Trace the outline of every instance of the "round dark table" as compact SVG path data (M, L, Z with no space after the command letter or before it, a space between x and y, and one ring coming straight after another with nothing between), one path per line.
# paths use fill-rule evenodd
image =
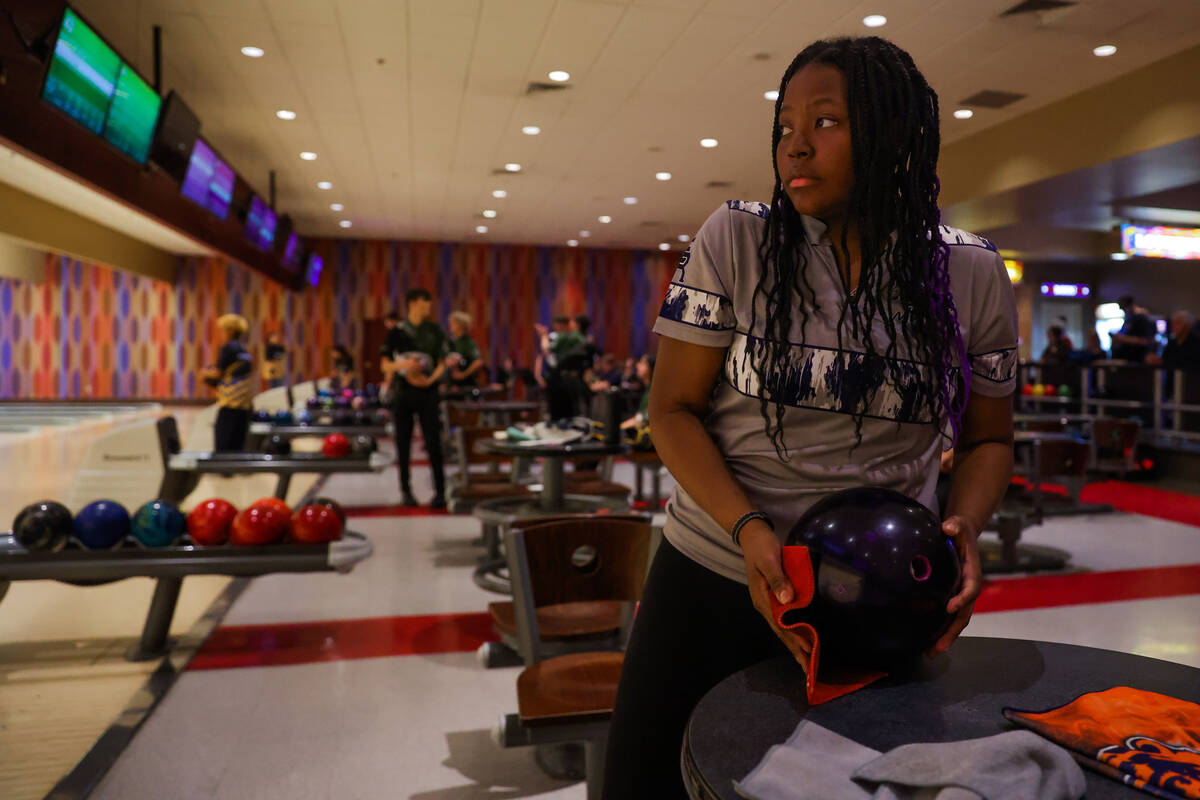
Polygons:
M561 444L547 443L523 443L505 440L485 440L478 445L484 453L514 457L533 457L542 459L542 490L539 496L539 504L542 511L548 514L577 513L588 509L569 507L564 498L565 471L564 466L566 460L576 458L599 458L624 454L629 450L628 444L612 444L591 440Z
M1183 665L1124 653L1070 645L1012 639L963 637L944 655L920 663L908 677L891 676L861 690L813 708L807 706L802 669L788 657L766 661L732 675L709 691L693 711L686 730L681 760L684 781L692 800L741 800L732 783L745 777L760 761L771 746L785 742L803 718L876 750L886 752L905 743L974 739L1017 728L1000 713L1005 706L1040 711L1067 704L1084 693L1125 685L1200 702L1200 670ZM1085 769L1086 800L1138 799L1149 795Z

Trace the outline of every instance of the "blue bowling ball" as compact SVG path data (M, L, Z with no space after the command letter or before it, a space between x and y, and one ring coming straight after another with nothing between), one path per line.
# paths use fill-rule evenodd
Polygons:
M174 505L161 500L155 500L146 503L137 510L131 522L132 535L142 544L147 547L168 547L181 538L186 530L186 518Z
M98 550L114 548L131 532L131 521L127 510L120 504L115 501L102 499L90 503L77 513L74 520L74 536L85 548Z
M280 410L274 414L274 423L282 425L290 425L293 421L293 413L287 410Z
M259 410L254 412L252 419L256 422L271 422L273 418L271 412Z
M300 425L308 425L312 424L313 416L311 412L306 410L304 410L297 413L295 417L296 423Z

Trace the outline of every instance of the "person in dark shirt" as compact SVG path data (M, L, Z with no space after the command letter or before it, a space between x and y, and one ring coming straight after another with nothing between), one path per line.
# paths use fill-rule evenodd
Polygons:
M1071 349L1061 326L1055 324L1047 329L1047 345L1043 351L1039 360L1044 363L1052 363L1059 364L1066 363Z
M354 360L348 349L341 345L333 345L330 350L332 361L331 385L336 389L355 388L356 382L354 367Z
M472 319L466 312L456 311L449 316L448 323L450 338L449 375L452 385L471 388L479 386L479 377L483 370L484 363L478 347L470 334Z
M244 449L250 418L254 391L251 380L253 369L252 357L240 341L250 327L244 317L236 314L225 314L217 320L218 327L225 333L226 341L219 352L216 365L206 368L202 373L202 379L216 390L218 409L214 430L214 451L219 452L240 451Z
M1084 351L1087 357L1086 361L1101 360L1106 360L1110 357L1108 353L1102 346L1098 332L1097 334L1094 330L1088 333L1087 342L1087 346Z
M1161 357L1147 355L1147 363L1160 364L1168 370L1200 371L1200 328L1196 327L1194 315L1186 311L1177 311L1171 316L1170 323L1171 338L1164 348Z
M1147 355L1155 352L1154 339L1156 332L1156 326L1144 308L1137 306L1132 296L1126 295L1118 299L1118 304L1125 313L1125 321L1119 333L1112 334L1112 359L1142 363Z
M267 381L269 388L277 388L285 384L286 364L286 348L283 343L283 338L281 333L277 331L269 335L267 344L264 349L263 378Z
M402 502L406 506L416 506L417 502L411 491L410 472L410 453L415 415L420 424L433 475L435 495L431 502L433 508L445 508L445 485L437 382L447 370L446 357L449 352L449 339L441 327L431 320L432 298L428 291L418 288L409 291L406 296L407 318L389 330L381 351L381 363L385 377L391 384L392 408Z

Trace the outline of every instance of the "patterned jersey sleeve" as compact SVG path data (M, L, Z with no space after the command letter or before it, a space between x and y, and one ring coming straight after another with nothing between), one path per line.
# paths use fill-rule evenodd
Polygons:
M655 333L687 342L710 347L728 347L732 341L736 323L733 306L731 302L734 274L730 213L726 206L722 206L708 218L681 259L672 279L653 329Z
M972 321L969 340L966 344L971 371L971 392L990 397L1002 397L1013 393L1016 384L1017 344L1017 317L1015 295L1001 257L993 252L988 267L975 283L972 299Z

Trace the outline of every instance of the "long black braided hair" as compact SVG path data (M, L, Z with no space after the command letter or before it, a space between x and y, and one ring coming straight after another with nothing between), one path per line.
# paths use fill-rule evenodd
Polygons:
M854 179L846 214L858 231L862 268L857 292L850 292L848 269L841 269L845 298L836 326L840 354L845 333L866 352L860 357L842 355L836 362L844 397L850 392L857 442L861 442L863 421L883 384L905 388L906 402L898 417L929 420L939 431L948 418L957 436L966 399L966 354L950 289L948 250L939 233L940 214L937 202L940 185L936 173L940 143L938 98L906 51L878 36L817 41L799 53L783 75L776 103L772 139L775 180L772 201L759 251L764 268L755 290L750 330L754 332L762 295L766 327L761 341L748 347L751 365L758 379L765 430L781 458L788 459L783 430L793 308L799 310L801 343L809 315L806 305L819 309L800 245L806 236L801 220L785 191L775 157L781 136L778 118L789 81L804 66L816 63L836 67L845 75ZM848 264L848 224L835 246ZM879 353L872 333L881 327L889 344Z

